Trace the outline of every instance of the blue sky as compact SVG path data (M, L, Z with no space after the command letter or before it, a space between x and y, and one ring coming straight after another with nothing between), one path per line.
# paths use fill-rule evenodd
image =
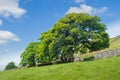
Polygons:
M107 25L108 30L106 31L109 33L110 37L114 37L120 34L120 15L119 17L120 11L119 9L120 5L119 6L120 1L118 0L0 0L0 69L3 69L6 64L11 61L13 61L17 64L19 63L20 59L20 55L24 50L29 43L33 41L37 41L37 40L42 32L49 30L58 20L66 14L76 12L74 13L79 13L84 12L88 13L92 15L96 15L101 17L103 22Z

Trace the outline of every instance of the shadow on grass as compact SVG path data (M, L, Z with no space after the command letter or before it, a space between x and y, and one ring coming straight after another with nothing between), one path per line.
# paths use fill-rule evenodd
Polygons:
M84 58L83 61L91 61L95 60L94 56L90 56L92 57Z

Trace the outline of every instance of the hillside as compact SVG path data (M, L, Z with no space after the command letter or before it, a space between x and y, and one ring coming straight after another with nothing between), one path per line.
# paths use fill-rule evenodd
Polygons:
M120 57L114 57L112 58L99 60L87 62L70 63L66 64L53 65L49 66L39 67L29 68L17 70L13 70L9 71L0 72L0 80L120 80Z
M111 50L113 48L120 48L120 35L115 37L110 39L110 46Z

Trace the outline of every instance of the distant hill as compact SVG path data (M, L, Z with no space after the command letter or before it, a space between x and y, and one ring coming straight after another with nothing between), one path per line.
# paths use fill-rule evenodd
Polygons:
M108 48L112 49L116 48L120 48L120 35L118 36L117 36L113 38L110 39L110 47Z

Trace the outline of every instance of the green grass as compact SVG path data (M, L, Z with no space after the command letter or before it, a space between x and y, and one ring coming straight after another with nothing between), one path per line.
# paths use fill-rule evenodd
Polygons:
M110 39L110 49L119 48L120 48L120 35L118 36L117 36L113 38Z
M36 67L23 69L15 70L0 72L0 80L120 80L120 57L115 57L113 58L105 59L93 61L85 62L72 63L64 64L52 65L50 66Z

